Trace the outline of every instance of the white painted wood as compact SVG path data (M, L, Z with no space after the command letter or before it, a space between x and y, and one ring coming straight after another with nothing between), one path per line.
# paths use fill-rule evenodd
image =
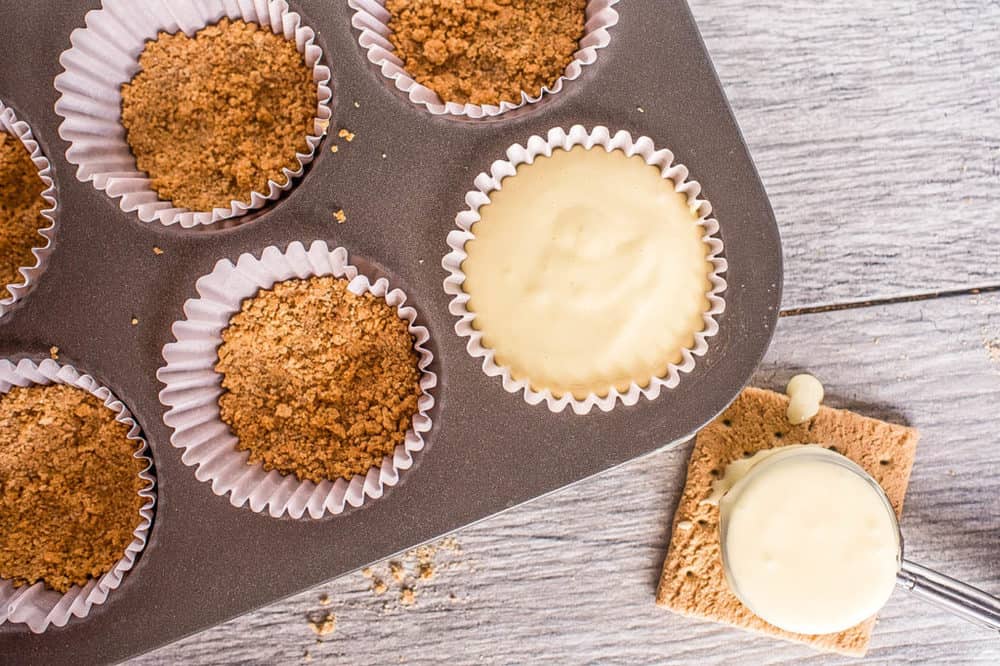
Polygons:
M771 197L784 236L787 268L785 308L1000 283L1000 4L994 0L940 2L773 0L694 0L693 9ZM400 606L398 584L379 597L360 573L348 576L137 659L134 664L331 662L356 664L519 663L848 663L796 646L678 617L653 605L654 590L690 447L645 458L458 533L463 553L438 553L443 568L432 581L418 581L415 606ZM1000 339L1000 295L958 297L785 318L755 384L779 388L796 371L807 368L825 380L831 404L919 427L923 433L903 518L908 557L1000 594L1000 448L996 405L1000 403L1000 341L992 353L988 341ZM869 662L1000 663L1000 639L897 593L881 616ZM309 611L328 611L336 615L336 631L317 640L306 621ZM318 604L321 592L333 598L328 609Z
M746 663L844 662L815 654L806 648L678 617L653 605L655 584L668 541L668 527L683 478L689 446L643 459L460 532L461 555L439 554L438 561L452 563L425 585L418 581L415 606L400 606L398 588L378 597L362 574L354 574L208 631L140 659L135 664L243 662L270 663L302 661L307 650L313 659L356 664L436 664L456 656L458 663L718 663L739 655ZM902 521L909 557L1000 595L1000 462L995 405L1000 404L1000 359L991 360L987 341L1000 338L1000 296L966 296L785 318L755 384L779 388L797 371L808 368L826 382L829 404L916 426L923 432ZM1000 663L1000 638L897 592L886 609L873 637L873 662ZM318 644L305 619L309 610L321 610L319 594L329 593L337 629Z
M985 0L949 0L943 3L896 0L821 2L814 0L692 0L693 10L770 197L783 236L786 263L785 308L997 283L1000 245L990 232L1000 226L1000 2Z

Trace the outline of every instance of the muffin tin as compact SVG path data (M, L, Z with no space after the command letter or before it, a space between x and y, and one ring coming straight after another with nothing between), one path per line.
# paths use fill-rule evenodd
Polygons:
M433 115L407 98L366 58L346 0L301 0L290 3L313 30L332 74L333 120L315 160L286 195L228 229L185 229L143 222L77 176L58 132L53 83L71 32L100 0L72 3L45 1L19 4L0 25L4 67L0 69L0 99L28 123L52 167L58 203L53 253L34 290L0 319L0 358L41 360L57 345L60 358L108 386L132 411L148 441L156 469L157 504L149 542L120 587L85 618L33 635L24 624L0 624L0 662L26 664L122 660L309 587L688 437L723 409L748 380L767 347L777 319L781 287L781 251L773 214L684 0L620 3L607 47L559 92L495 118L471 119ZM716 317L720 329L690 373L656 399L580 415L530 405L484 373L454 329L441 261L473 180L517 142L576 124L623 129L673 151L711 202L728 264L725 311ZM198 479L171 443L155 372L164 364L162 353L200 276L210 273L218 260L316 239L348 249L352 263L372 280L382 277L404 291L429 334L438 384L425 448L397 486L359 508L319 519L278 519L233 505ZM336 136L341 127L355 134L352 142ZM347 221L338 225L331 213L343 209Z

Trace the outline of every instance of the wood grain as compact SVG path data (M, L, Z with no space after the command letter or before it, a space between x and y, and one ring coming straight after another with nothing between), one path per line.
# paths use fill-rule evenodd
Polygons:
M1000 21L1000 3L993 1L912 2L904 0L817 2L810 0L753 1L735 0L694 0L692 8L772 202L783 237L786 265L784 307L798 307L998 283L1000 244L992 232L1000 223Z
M1000 284L1000 2L957 0L947 2L771 0L695 0L691 5L773 202L786 247L785 308L796 308ZM400 590L382 563L374 574L392 583L385 595L374 594L371 579L356 573L134 660L134 664L327 662L359 664L516 663L721 663L738 656L741 663L847 663L796 646L678 617L653 606L653 593L690 447L645 458L459 532L462 553L440 551L435 578L416 582L416 604L400 605ZM830 404L918 427L923 433L904 514L907 556L1000 595L1000 454L994 409L1000 398L1000 295L956 297L786 318L754 383L779 389L794 372L808 368L827 383ZM883 613L874 636L870 662L1000 663L1000 644L996 637L897 593ZM336 615L336 630L317 638L306 620L311 611ZM320 594L330 594L331 606L320 606Z
M681 487L689 447L661 452L466 529L456 537L463 550L429 582L417 581L415 606L400 606L398 585L383 595L373 593L370 580L357 573L198 635L135 661L140 664L243 662L254 663L302 662L307 651L311 659L358 664L433 664L457 656L460 663L594 663L717 662L737 653L745 663L843 663L797 646L675 616L653 605L654 586L666 549L670 519ZM1000 402L1000 359L991 359L989 342L1000 337L1000 296L991 295L889 305L781 319L777 338L753 383L778 389L798 370L809 368L827 384L829 404L918 427L922 434L903 519L908 557L1000 594L1000 450L996 438L996 417L990 407ZM909 660L1000 663L1000 640L898 592L887 607L874 634L871 657L876 662ZM329 593L338 628L319 642L307 624L306 613L323 609L318 600L321 593Z

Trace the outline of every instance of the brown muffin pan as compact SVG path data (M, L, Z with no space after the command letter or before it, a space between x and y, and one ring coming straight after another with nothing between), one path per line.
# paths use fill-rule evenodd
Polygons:
M290 4L314 30L332 75L334 117L328 135L303 177L282 198L227 229L183 229L142 222L90 183L80 182L64 155L68 144L59 137L53 84L71 33L100 2L39 1L6 6L0 28L0 98L28 123L52 166L58 204L54 251L34 290L0 320L0 358L41 360L57 345L60 358L108 386L131 410L149 442L157 477L157 505L149 543L119 589L86 617L35 635L24 624L0 624L0 664L114 663L305 589L690 436L727 406L749 379L770 341L778 315L782 279L780 243L771 208L684 0L631 0L614 6L621 18L595 62L559 93L494 119L476 120L433 116L397 91L365 57L346 0L299 0ZM514 144L574 123L649 136L688 167L714 209L728 261L726 307L707 353L676 387L632 406L580 415L530 405L484 373L453 328L441 259L449 251L445 241L475 177ZM156 372L185 300L195 296L195 281L222 259L318 239L346 248L358 269L404 290L429 334L438 381L427 446L396 486L357 509L316 520L278 519L234 506L197 479L170 442ZM336 138L340 127L355 133L352 142ZM339 208L347 215L342 225L332 218Z

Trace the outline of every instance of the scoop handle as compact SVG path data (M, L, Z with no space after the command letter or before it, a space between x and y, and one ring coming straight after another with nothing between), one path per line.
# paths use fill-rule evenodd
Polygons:
M972 623L1000 632L1000 599L972 586L920 565L904 559L897 577L897 584L903 587L911 594Z

